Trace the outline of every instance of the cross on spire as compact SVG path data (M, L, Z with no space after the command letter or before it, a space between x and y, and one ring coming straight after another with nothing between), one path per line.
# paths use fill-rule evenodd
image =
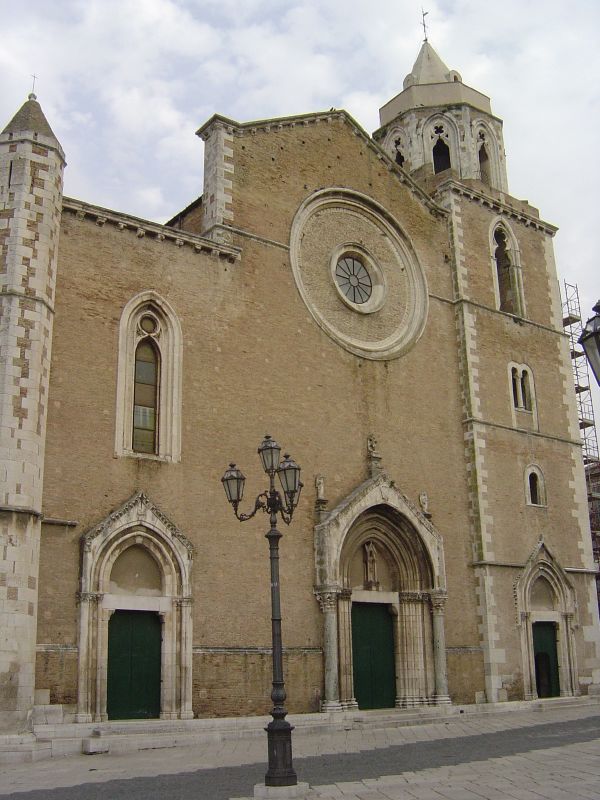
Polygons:
M32 88L31 93L34 94L35 92L35 84L37 77L35 74L31 74L31 76L33 80L32 84Z
M427 27L425 19L429 12L424 10L422 6L422 24L421 22L424 32L424 42L428 42L427 31Z

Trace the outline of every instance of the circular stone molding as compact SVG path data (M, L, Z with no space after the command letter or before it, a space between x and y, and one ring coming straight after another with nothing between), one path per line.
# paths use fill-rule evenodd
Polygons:
M300 295L317 324L338 344L356 355L373 360L387 360L399 357L414 345L421 335L427 319L428 299L426 280L411 243L394 218L381 206L366 195L344 188L331 188L318 191L305 200L296 213L291 229L290 254L293 274ZM354 259L362 264L371 283L370 296L361 302L352 302L353 293L344 291L345 285L336 278L336 267L343 258Z

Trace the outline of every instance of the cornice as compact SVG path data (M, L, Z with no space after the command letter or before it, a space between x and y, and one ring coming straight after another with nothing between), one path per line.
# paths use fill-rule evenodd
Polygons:
M186 246L192 248L195 252L211 255L232 263L240 257L241 249L237 247L222 244L202 236L163 225L70 198L64 197L62 207L63 213L69 213L81 220L88 220L101 227L107 225L116 228L121 231L133 234L138 238L150 237L157 241L181 247Z
M523 224L552 236L558 231L557 227L531 215L519 210L513 206L469 187L454 179L448 179L438 185L431 196L435 198L446 190L490 209L496 213L504 215Z

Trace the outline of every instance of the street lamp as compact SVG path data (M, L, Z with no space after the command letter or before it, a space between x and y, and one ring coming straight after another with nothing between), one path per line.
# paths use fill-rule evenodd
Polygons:
M270 515L270 528L266 536L269 542L271 578L272 656L273 672L271 699L273 703L271 714L273 718L266 728L268 736L268 769L265 776L265 786L292 786L297 784L297 777L292 764L291 732L293 728L286 719L287 711L284 705L286 696L283 672L279 572L279 539L283 536L277 529L277 515L280 514L284 522L289 525L298 502L303 485L300 481L300 467L286 453L280 462L281 447L267 434L257 450L264 470L269 477L269 489L256 496L254 510L249 514L238 513L238 508L243 496L245 477L233 462L221 478L228 501L232 505L236 518L243 522L252 518L260 509ZM275 488L275 473L279 477L282 493Z
M579 339L579 343L582 345L597 382L600 386L600 299L593 308L595 315L588 320Z

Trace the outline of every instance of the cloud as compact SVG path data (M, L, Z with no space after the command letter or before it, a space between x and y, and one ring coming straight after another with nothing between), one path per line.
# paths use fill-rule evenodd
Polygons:
M245 120L344 106L368 132L379 126L378 107L400 91L404 76L410 71L422 38L419 8L407 0L375 6L365 0L124 0L31 0L12 7L3 20L3 48L0 54L0 111L7 122L25 99L31 85L30 71L38 74L37 91L46 114L67 153L66 192L140 216L165 219L202 192L202 145L193 132L215 111ZM437 0L428 4L429 38L449 67L457 69L466 83L491 96L493 112L504 118L510 190L540 207L541 216L561 226L556 241L559 271L580 286L583 305L590 310L598 295L597 189L600 169L595 154L600 108L600 4L559 0L489 3L478 0Z

